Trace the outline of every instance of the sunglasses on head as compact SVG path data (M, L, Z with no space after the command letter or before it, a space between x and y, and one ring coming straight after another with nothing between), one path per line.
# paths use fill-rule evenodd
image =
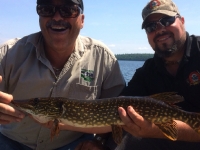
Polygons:
M60 17L69 18L75 18L81 14L79 13L83 13L82 12L81 8L77 5L61 5L57 6L53 5L37 5L36 9L39 16L46 17L53 17L58 10L60 12L58 13L62 16Z
M167 16L162 18L157 21L147 23L144 27L144 28L146 31L146 32L150 33L155 31L157 28L157 24L159 23L164 27L170 26L170 25L174 23L177 17L181 17L178 15L174 16L170 17L172 16Z

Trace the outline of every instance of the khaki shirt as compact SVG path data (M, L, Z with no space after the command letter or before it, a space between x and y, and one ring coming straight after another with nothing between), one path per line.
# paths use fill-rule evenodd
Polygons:
M49 97L51 92L51 97L61 97L92 100L100 98L113 97L118 96L124 87L125 82L120 70L118 62L112 52L101 42L87 37L79 36L77 39L75 49L58 77L56 76L52 67L48 59L46 58L44 50L43 39L41 32L24 37L21 39L14 39L7 42L7 43L0 47L0 73L3 77L3 81L0 85L0 90L12 94L15 99L27 99L39 97ZM0 128L1 133L10 138L34 149L55 149L63 146L79 138L83 133L64 130L60 132L59 136L55 138L51 142L50 135L50 130L38 124L28 117L26 117L19 123L14 123L6 125L1 125Z

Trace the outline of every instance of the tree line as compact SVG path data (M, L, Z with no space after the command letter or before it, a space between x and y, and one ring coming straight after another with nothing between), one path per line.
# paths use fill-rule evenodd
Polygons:
M115 54L116 58L119 60L125 60L140 61L144 61L148 59L153 57L154 54L150 54L144 53L145 54L140 54L134 53L136 54Z

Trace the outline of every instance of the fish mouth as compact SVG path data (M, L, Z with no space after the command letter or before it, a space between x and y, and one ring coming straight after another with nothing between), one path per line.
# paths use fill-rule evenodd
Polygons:
M29 106L29 101L25 100L13 100L11 103L15 106L20 108L27 109L33 109L33 108L30 104Z

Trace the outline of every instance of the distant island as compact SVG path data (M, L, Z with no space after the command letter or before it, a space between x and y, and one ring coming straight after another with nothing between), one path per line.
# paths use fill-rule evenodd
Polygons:
M141 54L137 53L139 54L135 53L133 54L115 54L116 58L119 60L124 60L139 61L144 61L148 59L153 57L155 55L153 54L149 54L145 53Z

